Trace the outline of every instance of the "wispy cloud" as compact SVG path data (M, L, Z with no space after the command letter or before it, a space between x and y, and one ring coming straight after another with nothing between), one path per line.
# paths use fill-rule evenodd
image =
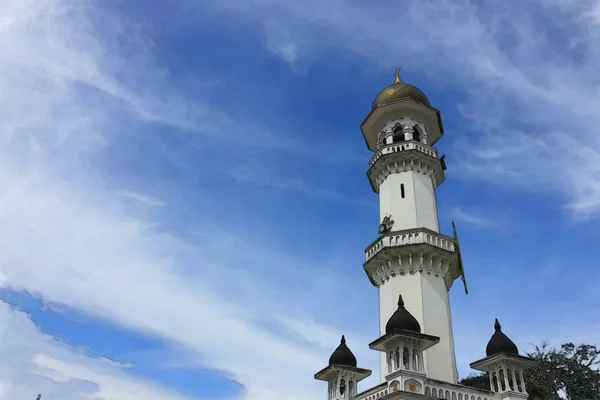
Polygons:
M213 5L237 14L238 18L251 19L267 27L267 22L276 19L285 29L286 43L291 43L308 54L333 46L372 58L387 68L400 61L410 81L411 70L418 70L430 79L432 88L444 80L449 87L449 80L465 89L467 96L458 107L471 122L466 133L449 132L448 137L454 136L462 170L470 177L557 195L575 218L585 219L594 218L600 212L599 145L596 129L600 118L596 105L600 102L599 79L596 67L600 60L598 44L597 1L577 2L553 2L543 6L538 1L521 6L518 13L503 3L481 5L461 0L443 2L427 1L406 1L400 5L384 2L366 8L349 1L338 0L326 2L309 2L310 6L296 2L254 1L221 3ZM265 30L273 41L280 31ZM546 19L544 23L538 18L541 6ZM402 15L402 24L396 24L398 15ZM560 35L567 40L553 40Z
M499 217L494 218L494 214L489 211L485 213L481 212L467 211L458 207L454 207L451 213L451 216L454 220L468 224L476 228L483 229L498 229L503 230L509 227L506 220L498 218Z
M189 101L157 63L151 42L129 24L103 8L60 0L13 0L0 5L0 110L4 119L0 127L0 194L0 285L30 292L53 304L71 306L95 318L169 342L198 356L202 367L223 370L244 386L246 399L303 399L321 396L326 389L311 380L313 373L323 367L341 332L357 337L355 351L370 368L377 355L367 351L365 334L355 321L360 302L338 306L350 287L345 273L314 267L313 261L277 250L274 238L256 228L242 236L231 227L218 224L202 228L193 238L183 237L190 225L173 205L152 190L153 182L130 186L118 179L123 171L110 170L109 149L133 155L138 148L122 148L128 137L148 138L145 128L167 125L182 133L209 133L218 143L273 147L301 155L329 156L330 149L316 150L293 137L289 140L199 100ZM467 2L410 1L398 11L403 12L403 29L395 31L398 17L393 8L364 8L345 1L274 2L218 2L214 7L226 7L258 21L277 20L287 29L284 36L272 25L264 30L268 48L292 64L330 45L378 60L394 58L407 61L407 71L422 66L435 83L452 77L473 91L463 108L465 115L486 119L480 137L471 132L456 144L464 153L462 168L482 179L501 176L507 183L527 186L536 181L549 185L559 176L563 185L553 186L580 216L594 216L597 210L595 182L596 142L587 121L594 121L597 95L593 93L592 57L569 73L566 65L553 66L532 59L546 48L544 43L529 40L531 33L516 29L517 60L508 56L498 35L517 26L517 21L483 20L506 12L480 14ZM119 390L133 387L136 398L175 398L174 394L146 385L133 378L134 371L114 364L98 372L98 363L85 359L70 360L70 352L34 351L38 354L16 354L7 365L33 362L58 385L51 388L59 399L80 392L102 398L125 398ZM270 171L235 170L232 177L240 182L259 184L338 201L355 202L338 193L311 187L304 179L273 177ZM129 212L131 200L172 213L159 220ZM31 375L5 375L5 384L21 388ZM532 120L544 130L536 132L506 123L514 116L521 124ZM514 97L526 110L517 114L502 101ZM190 166L211 173L215 165L198 163ZM564 164L564 170L539 162L545 158ZM27 397L29 392L6 392L8 398ZM463 218L483 225L481 218L464 213ZM198 215L211 214L199 207Z
M181 394L161 388L149 382L131 377L127 371L127 366L107 359L96 359L85 356L80 349L74 349L40 332L26 313L14 310L6 303L0 301L0 321L2 325L0 353L2 357L0 363L1 376L0 381L0 399L32 398L39 393L43 393L44 397L77 400L89 397L106 399L117 398L126 400L188 398Z
M313 187L300 177L283 177L275 176L263 168L249 167L240 167L229 172L231 177L241 183L263 186L278 189L298 192L310 197L315 197L332 201L372 208L377 206L376 202L372 200L360 199L354 198L337 191L325 188Z
M158 199L132 191L118 191L117 195L125 199L130 199L149 206L156 207L160 206L164 206L164 202Z

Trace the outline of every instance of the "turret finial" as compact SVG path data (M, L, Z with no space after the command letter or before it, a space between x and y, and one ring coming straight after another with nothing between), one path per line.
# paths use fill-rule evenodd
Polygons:
M501 326L497 318L495 320L495 324L494 326L495 330L501 330Z
M398 306L400 307L404 307L405 303L404 305L404 302L402 298L402 295L399 295Z
M341 340L341 344L345 344L346 342L345 336L343 335L342 334Z
M400 67L399 67L397 68L396 68L394 76L395 76L395 80L394 84L402 83L402 82L399 75L400 73Z

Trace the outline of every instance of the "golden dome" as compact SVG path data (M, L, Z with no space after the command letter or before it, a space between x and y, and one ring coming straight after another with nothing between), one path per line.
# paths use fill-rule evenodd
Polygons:
M372 108L402 99L406 98L410 98L420 103L430 106L429 101L423 92L417 88L411 85L402 82L399 76L399 69L397 67L395 75L395 83L383 89L376 97L372 104Z

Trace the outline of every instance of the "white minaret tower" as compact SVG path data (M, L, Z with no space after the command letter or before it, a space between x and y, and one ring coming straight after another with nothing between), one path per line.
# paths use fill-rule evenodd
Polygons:
M380 218L379 237L365 250L366 258L364 268L373 285L379 288L379 306L380 334L384 336L387 322L397 309L398 297L402 295L425 334L441 338L439 343L424 351L423 362L427 377L456 384L457 375L448 292L456 278L464 277L456 240L439 233L439 228L435 190L444 180L445 162L432 145L444 134L439 111L431 106L426 96L417 88L402 82L397 68L394 84L383 89L374 100L371 111L361 125L361 130L369 149L375 153L369 162L368 177L374 191L380 196ZM388 371L387 354L381 352L381 382L385 382Z

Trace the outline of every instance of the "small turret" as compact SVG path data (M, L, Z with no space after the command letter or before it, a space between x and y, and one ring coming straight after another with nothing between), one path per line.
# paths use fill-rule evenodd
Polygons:
M441 338L421 333L420 325L413 315L406 309L401 294L398 301L398 308L388 321L386 325L386 333L368 346L372 349L384 353L386 360L386 369L382 372L389 387L390 392L401 390L414 393L423 394L424 382L426 375L423 359L423 352L439 342Z
M315 374L315 379L328 382L328 400L333 400L350 399L358 393L357 388L358 382L371 375L371 370L357 368L357 362L356 358L346 344L345 336L342 336L340 344L331 355L329 361L329 366Z
M521 399L527 399L528 395L525 386L523 371L535 364L535 361L527 357L520 356L517 347L514 342L503 333L497 318L494 325L495 332L492 336L486 348L486 358L477 361L471 364L471 368L488 373L490 380L490 389L497 393L501 393L504 400Z

